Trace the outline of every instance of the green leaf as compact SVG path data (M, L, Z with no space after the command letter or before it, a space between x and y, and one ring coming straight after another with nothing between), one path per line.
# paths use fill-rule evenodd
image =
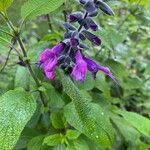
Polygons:
M62 108L64 105L65 104L62 98L60 93L57 91L56 90L50 83L44 83L46 82L42 83L42 85L46 90L46 92L45 92L48 97L49 100L50 98L50 105L52 109L55 109Z
M84 83L78 82L76 82L77 87L82 90L87 91L88 91L94 88L95 82L94 83L93 78L91 74L88 74L86 78L86 82L85 80Z
M21 14L24 19L32 19L38 16L49 13L53 11L59 7L64 3L64 0L43 0L45 1L39 0L28 0L23 6L21 10Z
M107 66L109 66L114 74L116 78L120 80L121 78L129 76L128 75L128 73L126 67L118 61L114 61L113 59L108 59L106 62Z
M0 0L0 11L4 11L12 4L13 0Z
M51 121L54 128L58 129L62 129L65 128L65 119L62 111L54 111L53 113L52 111L50 118L51 116Z
M119 130L122 135L126 140L127 141L132 142L136 144L137 144L138 141L140 136L140 133L130 125L127 121L120 117L118 117L114 116L116 117L112 117L110 118L114 121L113 122Z
M27 90L29 89L30 78L29 73L26 67L18 66L16 73L15 80L15 87L21 87Z
M107 98L111 98L110 92L110 88L108 84L105 80L105 75L103 73L99 72L98 74L97 72L97 75L95 87L97 88L103 92L105 97Z
M38 136L31 139L28 144L27 149L28 150L41 150L43 141L44 140L44 136L42 135L40 136Z
M81 133L76 130L73 130L69 129L68 131L67 129L66 136L67 138L71 140L73 140L77 139L80 135Z
M31 95L26 92L22 89L17 89L9 91L0 97L0 139L0 148L3 150L12 150L18 140L21 133L27 123L31 118L36 108L36 102Z
M76 140L72 143L74 144L69 144L67 148L65 149L68 150L89 150L88 144L83 140L81 138L80 140Z
M55 134L53 135L48 136L44 139L43 143L48 145L49 146L55 146L61 144L62 144L62 142L64 138L65 137L61 134Z
M122 33L120 33L117 31L111 28L110 28L106 30L104 30L104 29L97 33L101 36L103 44L103 45L107 47L107 48L111 50L115 48L119 43L123 42L123 40L124 40L126 35Z
M114 138L112 127L110 123L107 119L108 119L106 115L105 116L102 110L98 105L90 103L87 99L73 83L70 78L65 75L62 72L61 74L61 78L64 90L67 95L72 99L72 103L67 105L65 108L65 115L69 124L70 124L75 128L93 140L101 144L106 147L110 147L112 145Z
M149 119L142 116L138 114L133 112L121 111L119 109L118 113L123 116L125 120L129 123L135 128L142 133L148 136L150 136L150 121Z

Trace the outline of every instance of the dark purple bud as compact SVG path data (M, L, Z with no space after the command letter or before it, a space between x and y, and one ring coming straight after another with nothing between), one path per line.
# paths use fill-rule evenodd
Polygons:
M66 29L68 30L72 30L73 31L77 29L72 25L66 22L66 23L63 24Z
M93 1L88 1L84 6L85 10L89 13L95 12L96 10L96 9L95 5Z
M90 48L86 45L82 43L80 43L79 46L81 49L88 49Z
M101 9L102 11L108 15L109 15L113 16L114 14L113 10L104 2L100 0L98 0L96 3L96 7Z
M91 33L88 31L85 30L83 31L82 32L86 38L95 44L99 46L100 44L101 46L101 39L95 35Z
M98 26L92 19L88 17L87 19L87 23L89 26L93 31L97 31L98 30Z
M79 23L82 27L83 25L85 29L88 30L90 28L89 23L87 19L88 18L84 19L83 19L79 21Z
M86 39L84 35L81 33L79 34L79 38L83 41Z
M88 14L88 16L93 17L97 16L98 14L97 8L96 10Z
M78 39L74 38L71 38L70 41L70 43L73 48L78 48L76 47L80 44L79 43Z
M78 30L77 30L72 33L72 37L78 37Z
M73 33L74 32L67 32L64 34L64 38L67 39L71 38Z
M73 14L69 15L69 20L70 24L72 22L80 21L78 20L82 19L83 14L80 12L74 12L76 13L71 13Z
M81 4L84 4L88 2L90 0L79 0Z

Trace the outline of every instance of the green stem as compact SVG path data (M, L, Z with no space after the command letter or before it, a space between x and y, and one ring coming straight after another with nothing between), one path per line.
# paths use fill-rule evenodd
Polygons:
M47 19L49 28L52 32L53 29L51 21L51 18L49 14L46 15Z

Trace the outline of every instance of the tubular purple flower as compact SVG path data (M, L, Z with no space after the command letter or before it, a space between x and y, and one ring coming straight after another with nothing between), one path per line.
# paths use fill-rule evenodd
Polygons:
M55 70L57 66L58 62L58 57L63 50L65 49L66 45L65 43L59 43L59 44L55 46L51 49L47 49L43 52L42 53L40 56L40 62L44 70L45 74L48 79L53 80L55 76Z
M116 80L112 73L108 67L105 67L101 65L89 58L85 57L84 58L85 62L86 61L88 69L92 74L94 79L96 79L96 75L98 71L102 71L103 72L107 75L113 80L116 81Z
M40 63L43 63L47 61L51 55L52 52L51 49L46 49L41 53L40 58Z
M43 67L45 74L48 79L53 80L55 76L55 70L57 66L58 62L58 59L55 53L53 52L51 52L51 55L50 55L48 60L47 61L43 63Z
M78 50L76 53L76 55L75 60L76 58L76 63L71 74L74 79L78 81L84 81L86 77L87 71L87 64L83 59L81 52Z
M56 55L57 56L66 48L66 44L62 42L58 44L52 48L52 50Z

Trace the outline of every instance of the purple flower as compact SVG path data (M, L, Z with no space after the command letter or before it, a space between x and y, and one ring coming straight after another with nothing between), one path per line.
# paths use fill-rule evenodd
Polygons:
M63 43L59 43L59 44L55 46L51 49L47 49L43 52L42 53L40 56L40 63L42 66L44 70L45 74L48 79L53 80L55 77L55 72L58 62L58 57L63 50L65 49L66 45Z
M105 67L97 63L91 59L86 57L84 57L85 62L86 61L88 69L92 74L94 79L96 79L96 75L98 71L102 71L103 72L107 75L113 80L116 81L116 80L112 73L108 67Z
M87 64L83 59L81 52L78 50L76 53L75 60L76 58L76 63L71 74L74 79L78 81L84 81L86 77L87 71Z
M66 48L66 44L62 42L52 48L52 50L57 56Z

